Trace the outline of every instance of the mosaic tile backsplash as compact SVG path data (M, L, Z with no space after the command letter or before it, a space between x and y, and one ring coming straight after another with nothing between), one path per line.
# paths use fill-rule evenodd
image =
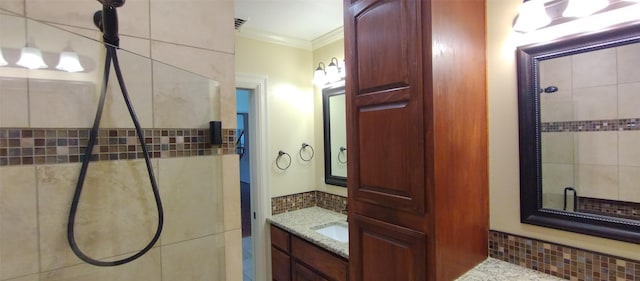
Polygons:
M272 204L272 215L273 215L315 206L345 214L347 213L347 198L342 196L332 194L320 191L310 191L301 193L276 197L272 198L271 202Z
M538 240L496 231L490 231L489 238L489 253L491 257L568 280L587 281L619 281L623 280L640 281L640 261L636 261L612 256Z
M0 166L17 165L50 164L81 162L89 139L89 129L46 129L24 128L0 128ZM144 129L145 143L152 158L183 157L235 153L235 129L223 129L223 144L219 146L209 146L209 129ZM143 153L135 129L99 129L97 141L92 154L92 161L127 160L145 158Z
M599 120L577 121L541 122L541 132L585 132L608 131L629 131L640 130L640 118L632 118L628 119Z
M579 197L578 202L578 209L580 212L584 212L608 216L638 220L640 220L640 203L618 201L595 198Z

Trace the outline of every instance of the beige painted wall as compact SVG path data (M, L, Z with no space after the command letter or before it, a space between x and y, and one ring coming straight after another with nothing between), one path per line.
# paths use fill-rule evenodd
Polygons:
M329 64L332 57L336 57L340 61L344 60L344 40L340 39L327 45L314 49L313 54L313 64L314 70L318 65L320 61L327 65ZM347 189L343 187L325 184L324 179L324 146L320 144L316 150L318 156L316 162L316 184L318 190L347 197ZM323 134L322 88L314 86L314 101L315 113L314 120L316 143L323 144L324 132Z
M303 162L299 156L299 151L303 142L310 144L314 147L316 154L314 159L318 159L320 153L318 151L323 144L314 137L314 94L311 81L313 72L312 59L312 51L236 36L236 71L240 73L267 76L267 142L270 170L268 185L272 197L285 195L315 190L316 167L316 161ZM274 164L279 150L283 150L291 155L292 162L290 167L284 171L279 170ZM286 161L282 161L282 166L286 166Z
M487 0L488 82L489 130L490 200L490 228L496 230L586 249L633 259L640 260L640 245L550 229L520 223L518 153L517 94L514 38L516 37L511 28L512 22L522 1L516 0Z

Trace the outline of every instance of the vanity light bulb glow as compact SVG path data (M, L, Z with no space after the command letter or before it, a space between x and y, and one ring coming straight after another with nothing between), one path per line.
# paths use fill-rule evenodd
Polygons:
M513 29L520 32L529 32L538 29L547 25L553 20L547 15L545 6L544 5L544 1L536 0L529 0L531 1L524 2L520 8L519 14L515 24L514 23Z
M21 55L19 60L16 64L20 66L25 67L29 69L33 69L46 68L48 67L43 60L41 51L39 49L32 47L24 47L21 51Z
M609 0L570 0L567 7L564 11L562 15L565 17L585 17L593 14L596 12L605 8L609 5Z
M69 72L79 72L84 70L80 63L78 55L75 52L65 51L60 54L59 64L56 67L57 69L62 70Z

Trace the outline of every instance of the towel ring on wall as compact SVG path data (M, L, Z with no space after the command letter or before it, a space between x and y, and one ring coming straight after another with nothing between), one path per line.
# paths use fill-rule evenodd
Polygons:
M276 159L275 163L278 169L283 170L283 171L289 168L291 164L291 156L287 153L281 150L280 150ZM283 155L284 156L286 155L288 158L288 164L284 168L280 166L279 161Z
M346 156L346 152L347 148L343 146L341 146L337 155L337 161L341 164L346 164L347 162ZM343 155L343 157L344 161L341 160L341 155Z
M311 160L314 156L315 151L314 150L312 146L306 143L302 143L302 145L299 151L299 155L302 160L307 162ZM310 157L305 159L303 156L303 151L306 150L306 149L308 146L311 150L311 155Z

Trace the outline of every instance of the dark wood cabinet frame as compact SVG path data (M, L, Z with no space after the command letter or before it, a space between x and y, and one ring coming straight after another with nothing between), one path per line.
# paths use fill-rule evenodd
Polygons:
M576 212L568 212L542 208L542 188L540 112L540 86L539 65L541 61L576 54L640 42L640 22L618 26L593 34L567 37L545 43L523 46L517 49L518 94L520 165L520 188L521 222L524 223L635 243L640 243L640 221Z

